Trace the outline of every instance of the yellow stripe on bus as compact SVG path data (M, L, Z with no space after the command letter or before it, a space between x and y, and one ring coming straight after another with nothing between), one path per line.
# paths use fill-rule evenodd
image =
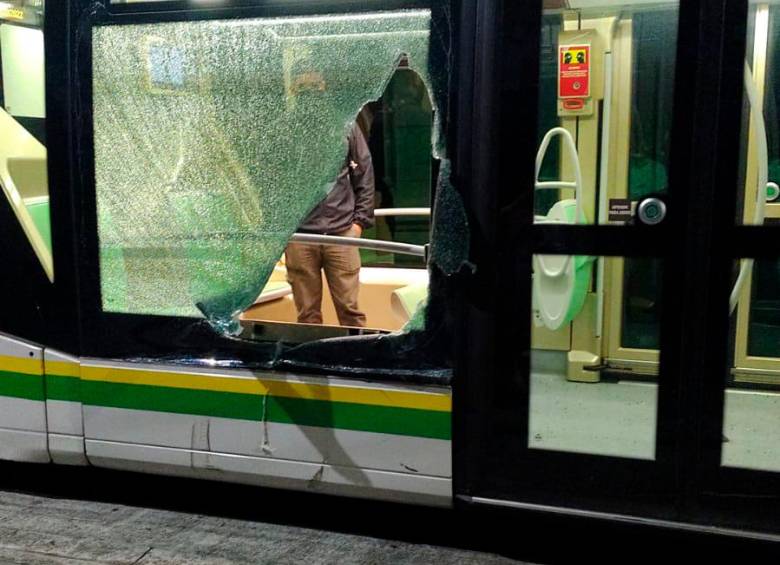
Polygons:
M43 375L43 364L41 359L23 358L19 357L5 356L0 356L0 371L4 371L29 374L32 375Z
M413 392L300 383L292 383L283 381L228 377L109 367L81 366L81 378L85 380L179 388L283 397L395 407L447 412L451 411L451 396L446 393Z
M79 364L71 362L59 361L47 361L45 363L45 372L49 375L69 377L79 377L81 372Z

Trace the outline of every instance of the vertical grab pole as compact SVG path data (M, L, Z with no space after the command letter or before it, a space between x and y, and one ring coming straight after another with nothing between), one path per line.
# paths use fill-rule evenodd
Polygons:
M598 212L598 224L606 224L608 215L608 183L610 136L611 104L612 94L612 59L611 52L606 52L604 58L604 65L605 79L602 120L601 155ZM604 293L605 257L597 257L597 277L596 281L597 297L595 337L601 337L603 332L604 316Z

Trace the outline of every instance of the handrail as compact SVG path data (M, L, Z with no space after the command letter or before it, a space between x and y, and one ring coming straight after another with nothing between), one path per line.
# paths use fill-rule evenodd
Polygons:
M534 189L574 189L576 206L574 223L586 223L583 208L583 186L581 170L577 150L571 133L563 127L554 127L546 133L540 145L536 155L535 166ZM563 138L563 145L568 151L573 163L575 177L574 181L559 180L555 181L540 181L539 176L544 158L552 138L559 135ZM571 256L567 255L560 269L556 270L550 269L543 259L543 255L537 256L540 269L547 277L558 277L566 271L571 261Z
M409 207L407 208L382 208L374 210L374 217L400 216L431 216L431 208L427 207Z
M378 240L316 234L294 233L291 237L289 241L295 243L302 243L320 245L334 245L355 247L404 255L408 255L426 258L426 246L395 242L391 242Z
M575 189L576 210L575 213L575 222L585 223L583 204L583 184L581 170L576 145L570 132L562 127L554 127L546 133L538 149L535 162L535 189L566 188ZM562 136L564 142L563 144L572 160L573 164L575 177L574 181L540 181L539 176L546 152L553 137L558 135Z

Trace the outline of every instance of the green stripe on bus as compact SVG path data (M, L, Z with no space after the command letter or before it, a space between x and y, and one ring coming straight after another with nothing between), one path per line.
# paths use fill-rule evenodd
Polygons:
M0 371L0 396L2 396L32 400L41 401L45 400L43 382L41 375L34 375L9 371Z
M81 381L79 377L65 376L46 374L46 398L52 400L81 402Z
M451 414L447 412L295 398L267 396L225 392L83 380L81 384L82 402L87 405L239 419L382 433L449 440L451 436Z

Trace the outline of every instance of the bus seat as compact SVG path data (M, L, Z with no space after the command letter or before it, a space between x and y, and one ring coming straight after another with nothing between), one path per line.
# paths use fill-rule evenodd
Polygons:
M283 281L269 281L265 286L256 300L254 304L262 304L283 298L288 295L292 294L292 287L287 283Z
M391 295L391 308L395 316L404 324L408 322L421 303L425 301L427 297L428 289L427 283L419 283L405 286L394 290Z

